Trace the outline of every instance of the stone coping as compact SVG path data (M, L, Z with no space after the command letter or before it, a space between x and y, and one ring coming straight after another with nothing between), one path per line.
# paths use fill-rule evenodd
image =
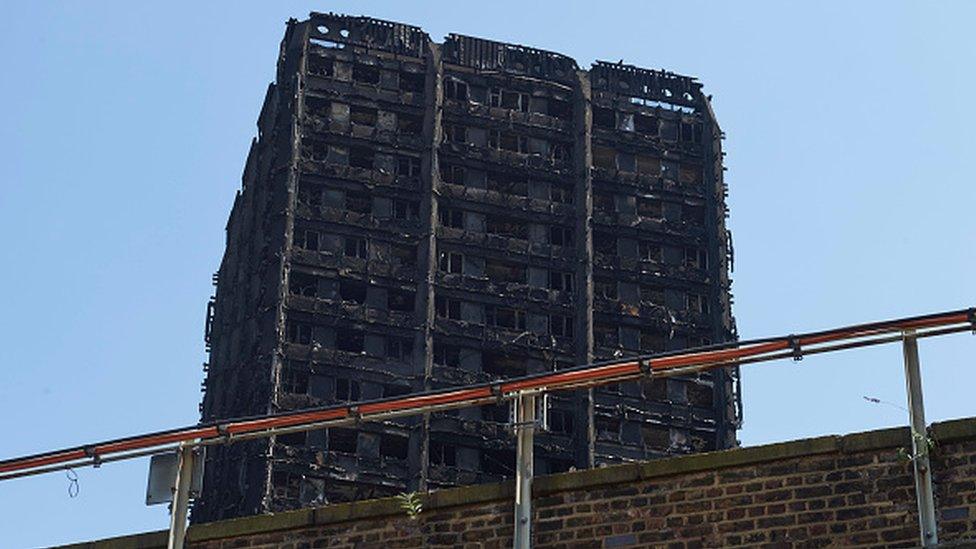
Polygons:
M800 440L675 457L537 477L533 483L533 496L632 482L649 479L716 470L821 454L836 453L848 454L910 445L909 427L899 427L842 435L831 435ZM260 515L190 526L187 535L187 541L204 541L367 519L399 515L403 512L394 498L382 498L303 509L273 514ZM424 512L440 509L514 499L514 485L511 481L439 490L423 496ZM167 546L167 531L150 532L64 546L60 549L153 549ZM931 424L931 436L941 444L976 439L976 417Z

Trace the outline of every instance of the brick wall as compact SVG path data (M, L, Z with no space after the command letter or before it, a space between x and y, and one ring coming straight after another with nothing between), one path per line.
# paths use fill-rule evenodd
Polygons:
M912 467L898 458L898 449L910 445L907 428L811 439L562 474L538 478L534 487L535 547L611 547L654 546L682 548L769 544L788 547L860 546L915 547L919 539ZM439 491L424 497L425 509L417 520L409 520L392 499L373 500L193 526L188 533L191 548L220 549L231 547L277 548L360 547L511 547L513 484L505 483ZM976 535L976 422L976 418L933 425L932 436L938 443L933 459L940 541L959 541ZM71 546L77 548L165 547L165 531Z

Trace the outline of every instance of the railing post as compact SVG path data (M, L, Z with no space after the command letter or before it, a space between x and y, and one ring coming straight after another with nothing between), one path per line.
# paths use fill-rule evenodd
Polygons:
M531 537L531 486L533 475L533 448L535 424L536 420L535 396L530 394L524 394L517 397L515 404L515 426L517 439L516 460L516 487L515 502L514 549L528 549L532 546Z
M171 519L167 549L183 549L185 536L189 501L193 475L193 447L189 445L181 445L179 452L179 463L175 486L175 491L172 504Z
M910 418L912 453L919 519L921 546L926 547L936 546L938 542L937 528L929 453L929 442L927 436L927 425L925 421L917 341L914 330L905 330L903 334L903 351Z

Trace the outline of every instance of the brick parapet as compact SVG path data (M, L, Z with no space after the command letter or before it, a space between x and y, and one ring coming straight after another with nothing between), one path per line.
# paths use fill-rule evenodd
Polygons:
M697 547L769 544L800 547L861 546L911 547L918 544L917 515L911 466L899 458L899 449L910 445L908 428L895 428L841 436L829 436L539 477L534 484L535 547L616 547L639 546ZM191 547L207 549L230 547L511 547L513 484L499 483L436 491L423 497L424 511L417 520L408 519L392 497L195 525L187 532ZM929 432L938 445L932 457L941 540L951 542L966 539L976 531L976 418L934 424ZM165 532L154 532L68 546L74 549L120 549L165 547Z

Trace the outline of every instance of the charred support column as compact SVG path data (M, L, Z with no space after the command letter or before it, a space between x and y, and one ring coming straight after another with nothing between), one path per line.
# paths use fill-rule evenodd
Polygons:
M515 430L517 438L515 516L514 549L529 549L531 545L531 486L533 475L534 454L533 450L536 419L535 394L522 394L515 401Z
M903 339L903 350L910 419L912 450L912 459L914 466L916 495L918 507L921 545L925 547L938 546L938 539L927 435L927 425L925 421L917 341L914 330L906 330Z
M588 74L580 70L577 74L576 88L574 94L574 130L576 136L574 154L576 185L574 201L576 205L575 218L576 248L576 279L574 316L577 336L575 356L577 364L588 364L594 362L594 345L592 313L594 302L593 265L593 243L592 220L593 210L591 165L592 161L591 135L592 129L591 83ZM592 389L580 389L573 392L573 403L575 412L574 449L575 466L580 469L594 467L595 444L594 421L594 402Z

